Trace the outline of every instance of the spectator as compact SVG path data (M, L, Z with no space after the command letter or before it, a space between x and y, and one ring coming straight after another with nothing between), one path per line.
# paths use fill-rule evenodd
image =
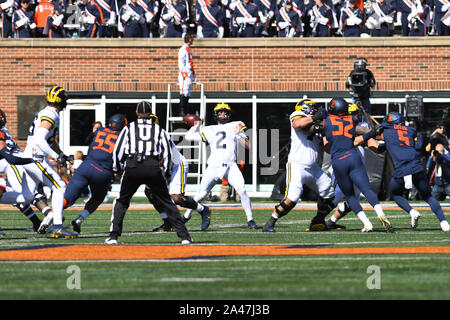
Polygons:
M361 9L356 6L356 0L349 0L349 6L342 8L340 18L340 26L343 31L344 37L360 37L362 27L364 23L365 15Z
M45 27L47 23L47 18L52 14L54 9L54 5L51 2L51 0L42 0L40 4L36 6L35 13L36 35L36 37L45 37L47 36L43 34Z
M378 1L372 2L371 9L372 14L367 19L366 23L366 27L370 30L373 37L386 37L391 35L391 30L394 28L393 23L393 17L395 13L395 9L389 4L384 0L376 0Z
M159 5L158 1L152 0L138 0L137 3L143 8L145 13L144 14L145 22L142 26L143 33L142 38L146 38L150 37L151 29L152 29L152 25L155 19L155 16L159 9Z
M439 36L446 36L450 35L450 27L443 23L441 20L450 8L450 3L447 1L441 1L437 0L439 1L435 1L435 5L434 12L435 16L434 19L436 30L436 34Z
M187 18L188 10L185 5L178 0L168 0L166 4L163 8L161 14L160 25L163 30L165 30L165 37L170 38L183 38L187 31L187 26L186 22Z
M310 12L311 17L312 37L330 37L330 27L333 20L333 13L331 7L326 4L324 0L315 0L315 4Z
M131 0L130 3L124 5L120 10L120 19L123 26L123 33L125 38L139 38L143 37L145 18L144 16L145 12L143 8L137 4L137 0Z
M430 20L430 7L427 5L426 0L415 0L413 9L411 14L409 14L407 18L409 22L410 31L409 32L409 36L427 36L427 26Z
M277 29L278 33L278 37L289 37L291 38L296 36L297 27L300 22L300 18L298 12L293 9L293 4L291 0L286 0L284 5L278 12L276 18Z
M276 7L277 5L275 0L255 0L254 2L258 8L258 14L259 18L256 25L255 36L259 37L262 36L269 36L271 23L272 23L276 11L278 11ZM299 14L301 17L301 12Z
M449 151L449 140L446 134L445 135L446 131L444 124L440 122L437 126L435 131L431 134L430 138L429 143L426 147L426 151L429 153L433 150L435 150L437 144L442 144L447 151Z
M427 165L427 171L430 178L430 183L432 186L432 196L438 200L443 201L448 196L450 196L450 153L446 150L442 144L437 144L431 155L428 160Z
M224 11L218 5L214 5L214 0L206 0L206 5L201 6L200 10L198 14L197 27L197 38L223 38L224 34L224 17L223 15Z
M2 2L0 5L0 7L2 15L2 38L4 39L9 37L13 37L12 21L12 17L14 12L18 7L18 3L13 0L1 0Z
M258 7L253 3L249 0L237 0L230 5L230 9L232 10L232 37L255 37L255 31L256 23L258 20Z
M12 18L13 28L15 32L15 38L29 38L33 37L34 30L36 29L36 25L34 22L34 12L29 9L30 4L30 0L19 0L20 5L20 9L15 11Z
M66 31L64 27L63 21L64 17L63 13L59 11L59 7L55 7L52 14L47 17L47 23L45 28L43 32L43 34L49 38L65 38L66 36Z

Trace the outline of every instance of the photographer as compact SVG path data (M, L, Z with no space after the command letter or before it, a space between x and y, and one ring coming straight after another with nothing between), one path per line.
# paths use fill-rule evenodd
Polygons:
M432 196L438 200L441 201L445 200L446 196L450 196L450 153L446 150L442 144L437 144L431 155L428 160L427 165L427 171L430 178L430 184L432 184Z
M368 69L366 68L367 64L367 60L364 58L357 58L354 63L354 70L352 70L346 81L346 87L349 91L353 98L360 100L361 104L366 112L370 114L371 110L370 95L370 89L374 87L376 83L373 73Z

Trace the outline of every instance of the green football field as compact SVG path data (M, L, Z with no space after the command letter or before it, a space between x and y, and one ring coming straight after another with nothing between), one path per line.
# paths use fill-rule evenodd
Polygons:
M437 219L427 207L418 208L422 214L417 231L411 229L409 216L391 204L385 203L385 212L395 228L395 233L385 233L373 210L365 210L374 225L374 233L360 233L362 225L352 212L340 222L348 228L342 231L310 232L304 231L314 213L313 203L305 203L277 222L276 233L264 233L260 230L248 230L245 215L240 207L219 208L212 204L211 225L207 231L200 231L201 216L194 212L192 218L186 225L196 243L183 247L174 232L156 233L151 230L162 223L156 211L138 204L131 205L124 222L124 233L119 239L119 246L102 245L109 231L111 209L107 207L96 211L82 226L82 232L77 239L54 239L25 230L32 225L19 211L3 209L0 213L0 226L5 235L0 237L0 299L42 299L57 300L86 299L231 300L381 299L450 299L450 234L441 231ZM262 226L271 214L271 204L253 203L255 223ZM70 221L81 212L79 207L65 211L65 223L71 231ZM446 217L450 220L448 202L445 209Z

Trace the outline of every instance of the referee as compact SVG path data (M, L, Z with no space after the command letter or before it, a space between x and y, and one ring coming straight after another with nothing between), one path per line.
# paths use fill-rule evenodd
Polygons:
M182 244L189 244L193 242L185 226L181 220L180 212L168 192L166 177L170 177L171 159L171 139L165 130L152 121L152 114L150 102L143 101L137 104L137 120L124 127L119 136L113 152L113 169L115 173L124 171L121 179L119 195L114 202L109 237L105 240L105 244L117 244L122 231L124 217L133 196L142 184L146 184L151 187L153 195L164 208L170 222L173 226Z

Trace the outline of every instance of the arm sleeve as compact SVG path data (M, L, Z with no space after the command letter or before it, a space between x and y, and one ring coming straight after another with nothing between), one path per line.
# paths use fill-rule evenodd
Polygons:
M33 159L29 158L25 158L19 157L13 155L5 148L4 148L0 150L0 157L1 157L7 160L8 163L14 165L23 165L28 164L34 162Z
M113 153L113 171L117 173L118 172L122 170L124 159L125 161L125 147L128 141L128 127L125 127L120 133L116 143L115 146Z
M46 136L48 132L48 130L44 128L40 127L39 127L35 129L35 136L34 134L35 145L42 151L47 155L51 156L54 160L58 158L58 154L52 149L46 140Z
M197 127L193 126L194 127L191 127L187 133L186 132L185 139L188 141L193 141L198 142L202 141L206 143L206 139L203 133L201 132L196 132Z
M164 173L166 177L170 176L171 169L172 165L172 147L173 143L171 139L165 130L163 130L162 146L164 150L163 151L163 167Z

